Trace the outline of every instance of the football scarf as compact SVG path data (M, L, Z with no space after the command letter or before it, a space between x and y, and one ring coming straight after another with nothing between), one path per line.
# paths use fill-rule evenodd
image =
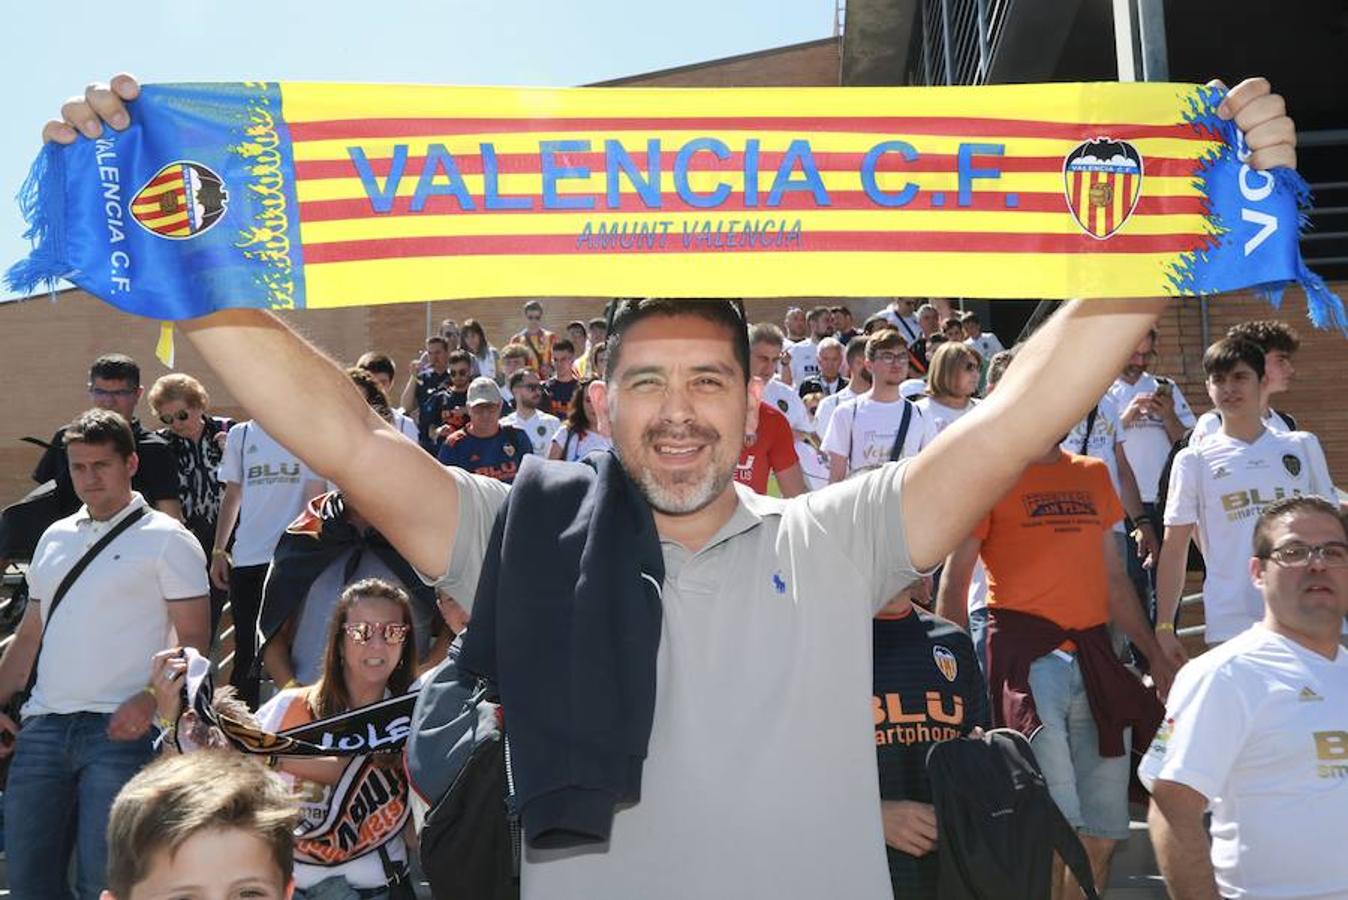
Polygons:
M933 88L537 89L255 82L147 85L133 105L130 129L43 150L20 197L35 249L7 272L10 287L25 293L60 276L131 313L168 321L229 307L328 308L453 298L520 296L934 296L1044 298L1192 295L1258 287L1275 301L1290 282L1304 286L1315 323L1345 328L1343 306L1301 261L1297 238L1309 200L1306 184L1293 170L1253 171L1238 128L1216 117L1221 91L1192 85L1098 83Z

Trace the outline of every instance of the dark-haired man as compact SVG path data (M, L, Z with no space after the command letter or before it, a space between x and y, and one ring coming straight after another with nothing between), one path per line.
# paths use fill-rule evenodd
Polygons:
M1166 299L1067 303L1037 333L994 397L942 433L932 451L790 501L760 496L734 484L734 469L758 405L742 307L726 300L645 300L615 307L606 380L590 385L599 431L612 436L623 489L655 532L663 578L643 579L633 559L620 589L660 609L657 649L647 661L654 675L649 735L617 761L639 779L639 800L628 791L596 796L569 782L558 799L577 802L589 842L580 847L535 842L522 857L521 890L524 900L774 896L879 900L893 895L886 873L868 699L873 674L865 648L872 615L904 586L940 562L1032 460L1084 415L1122 366L1126 352L1167 305ZM499 571L501 557L486 559L493 523L511 491L496 482L433 464L370 411L341 371L266 310L229 309L181 326L237 398L316 469L336 482L409 561L457 599L473 598L485 564ZM1237 85L1221 108L1247 131L1253 168L1294 164L1292 123L1264 80ZM65 117L100 134L100 119L122 122L138 87L127 77L64 108ZM525 677L525 692L555 696L558 685ZM47 137L73 142L75 131L52 124ZM546 627L529 638L553 642L564 636ZM961 491L948 490L951 471L961 473ZM618 796L635 801L609 815Z
M423 407L426 416L432 424L430 428L432 440L437 451L448 435L464 427L468 422L467 393L472 377L473 359L467 351L460 349L450 354L447 370L448 380L430 395Z
M1336 505L1316 497L1294 497L1265 506L1255 526L1252 557L1247 547L1247 573L1264 600L1263 620L1182 668L1170 693L1165 724L1139 767L1139 776L1152 793L1150 833L1170 895L1175 898L1260 897L1330 898L1348 896L1348 856L1341 845L1348 822L1348 661L1339 639L1348 603L1348 525Z
M561 419L545 411L544 406L546 402L542 384L537 373L533 369L525 368L515 372L508 379L507 386L515 402L513 411L501 418L502 426L517 429L525 435L530 442L533 452L546 458L553 438L561 426Z
M1300 347L1300 339L1295 330L1285 323L1275 320L1257 320L1238 323L1230 328L1225 336L1229 339L1246 340L1258 347L1264 353L1265 382L1261 397L1261 407L1264 426L1275 432L1297 431L1297 421L1290 413L1274 409L1271 405L1273 397L1290 389L1295 372L1292 359ZM1220 430L1221 415L1219 410L1210 410L1199 417L1190 436L1190 443L1203 441Z
M415 420L410 417L401 409L392 405L393 396L392 392L396 376L396 366L392 359L386 354L373 351L368 351L359 357L355 366L369 373L383 393L388 403L393 423L397 429L411 440L419 441L419 431Z
M1323 451L1315 436L1305 432L1276 432L1265 425L1263 412L1266 384L1264 353L1252 342L1226 338L1214 344L1204 353L1203 364L1209 396L1221 416L1219 430L1201 442L1192 442L1175 456L1164 517L1165 531L1157 572L1157 636L1164 650L1177 662L1186 658L1173 630L1184 581L1189 543L1196 537L1206 565L1203 593L1206 639L1210 646L1229 640L1263 618L1263 601L1248 577L1248 549L1260 510L1277 500L1296 495L1336 496Z
M553 348L554 375L543 384L543 395L545 403L544 410L561 419L565 419L569 412L572 399L578 383L574 369L576 346L571 340L562 338L556 341Z
M428 452L434 454L436 445L435 431L441 424L433 413L426 408L433 394L442 388L449 381L448 364L450 351L448 340L437 334L426 338L423 352L411 365L408 380L401 393L399 402L402 408L417 421L421 446Z
M523 344L531 350L535 357L537 369L541 377L550 377L552 370L552 354L557 335L542 326L544 313L543 306L538 300L529 300L523 306L526 327L511 337L510 342Z
M173 517L151 509L131 485L138 461L132 428L118 412L98 408L82 414L63 430L71 481L83 507L55 523L42 535L27 575L32 596L14 640L0 662L0 706L25 687L35 664L36 680L23 712L22 728L0 713L0 730L17 739L17 751L4 793L8 882L17 897L69 897L66 881L73 850L79 898L96 898L105 883L107 816L117 792L154 754L151 726L157 708L153 693L147 691L153 655L172 644L186 644L206 653L210 641L205 557L195 536ZM114 538L60 596L58 588L89 549L128 517L140 516ZM0 756L16 751L14 741L0 742ZM59 615L52 616L51 603L59 601Z
M134 412L144 391L139 367L134 359L122 353L100 355L91 365L88 382L88 392L94 407L116 412L129 423L135 440L138 465L133 476L133 487L152 507L182 520L182 513L176 460L169 445L157 435L144 429ZM55 482L57 505L61 515L66 515L78 508L80 502L71 481L63 429L56 432L32 474L32 479L40 484L51 480Z

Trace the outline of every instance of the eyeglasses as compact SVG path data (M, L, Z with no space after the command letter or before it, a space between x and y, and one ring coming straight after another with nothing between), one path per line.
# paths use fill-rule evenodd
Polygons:
M387 623L377 624L366 622L347 622L343 626L346 635L356 643L362 645L368 643L376 633L382 633L382 638L386 644L395 645L403 643L407 636L410 626L403 623Z
M1263 557L1287 568L1299 568L1308 566L1314 558L1318 558L1325 567L1332 568L1348 567L1348 543L1335 541L1317 545L1309 545L1297 542L1272 549Z
M159 421L165 425L171 425L174 421L183 422L187 421L190 417L191 413L186 409L182 409L176 413L168 415L162 414L158 416Z
M906 358L905 354L886 351L877 352L872 361L885 364L894 364Z
M135 388L111 390L90 386L88 390L91 397L98 399L109 399L134 396L139 391Z

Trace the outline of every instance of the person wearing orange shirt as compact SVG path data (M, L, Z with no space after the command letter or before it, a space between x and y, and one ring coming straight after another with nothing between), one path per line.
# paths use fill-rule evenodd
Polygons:
M523 309L526 321L526 327L511 338L511 342L521 343L529 347L536 356L540 377L547 378L553 374L553 349L557 336L542 326L543 314L543 306L538 300L530 300L524 304Z
M936 614L964 624L970 576L979 557L987 568L989 624L988 671L993 725L1016 728L1029 738L1054 800L1079 833L1090 856L1097 884L1106 884L1114 843L1129 836L1128 793L1131 737L1144 747L1161 720L1161 703L1118 661L1107 626L1113 620L1152 662L1152 676L1162 696L1174 675L1173 665L1161 654L1127 575L1112 529L1124 513L1104 462L1064 452L1055 444L1030 466L946 561ZM1068 874L1055 881L1055 896L1066 895L1076 881Z

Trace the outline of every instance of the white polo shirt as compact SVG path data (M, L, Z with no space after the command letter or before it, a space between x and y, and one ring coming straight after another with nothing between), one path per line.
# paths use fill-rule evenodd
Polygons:
M525 850L522 875L523 900L717 900L721 898L845 898L849 900L887 900L893 896L884 851L870 706L872 617L899 589L915 580L901 514L901 485L905 463L900 462L789 500L762 496L739 484L734 515L695 553L670 540L661 541L665 567L653 726L641 780L641 800L616 812L609 843L577 850ZM460 489L460 517L448 571L438 585L456 598L474 597L493 522L510 488L497 482L451 469Z
M1212 815L1211 859L1222 896L1262 900L1273 898L1348 898L1348 855L1342 846L1348 825L1348 654L1341 649L1332 661L1258 624L1182 667L1170 692L1165 722L1139 766L1138 775L1149 791L1157 778L1183 784L1207 797Z
M194 535L173 517L148 508L142 518L117 537L90 563L65 596L44 636L36 686L22 712L24 716L84 712L110 713L149 684L152 655L170 645L171 628L167 604L208 595L205 555ZM131 503L107 521L93 521L86 507L52 524L40 538L27 575L33 602L38 602L45 626L50 603L61 581L83 554L120 520L147 502L133 491Z

